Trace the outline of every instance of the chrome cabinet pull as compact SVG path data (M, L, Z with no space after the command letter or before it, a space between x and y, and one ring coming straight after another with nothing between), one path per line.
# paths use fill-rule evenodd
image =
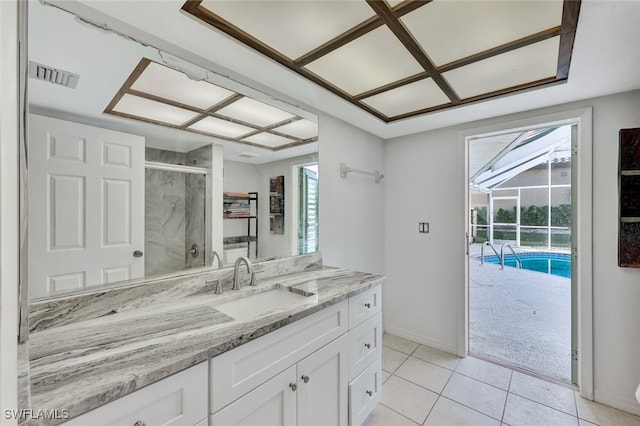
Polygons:
M372 348L371 347L371 344L367 343L365 343L364 346L368 349Z
M309 381L309 377L310 376L304 375L300 377L302 378L300 379L302 379L304 383L308 383Z
M139 420L135 422L133 426L146 426L144 422Z
M143 252L139 250L135 250L133 253L133 257L134 257L138 258L143 256ZM140 425L133 424L135 425L133 426L144 426L144 424Z
M368 310L371 306L371 304L369 303L365 303L364 305Z
M297 389L297 384L295 383L290 383L289 386L291 389L291 390L295 392Z
M368 390L367 389L366 394L371 397L373 393L372 391Z

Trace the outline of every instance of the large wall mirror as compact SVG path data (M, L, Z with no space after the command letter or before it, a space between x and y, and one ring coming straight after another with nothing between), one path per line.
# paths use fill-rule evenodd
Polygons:
M28 214L28 293L31 300L152 277L193 272L195 268L211 267L217 252L225 266L233 263L239 255L257 259L288 256L318 251L318 215L318 120L314 114L152 47L96 27L60 9L33 1L28 4L28 57L29 61L27 158Z

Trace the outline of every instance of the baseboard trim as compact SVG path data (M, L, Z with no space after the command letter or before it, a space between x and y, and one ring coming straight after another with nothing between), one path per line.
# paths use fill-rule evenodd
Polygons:
M595 398L595 402L597 402L632 414L640 416L640 405L633 399L622 398L614 396L600 395L596 389Z
M411 340L415 342L456 355L457 353L457 349L456 345L436 339L434 339L424 335L412 332L390 325L385 324L384 328L385 332L407 339Z

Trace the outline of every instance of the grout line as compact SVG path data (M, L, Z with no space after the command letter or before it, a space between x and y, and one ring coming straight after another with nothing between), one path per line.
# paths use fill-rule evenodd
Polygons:
M449 397L442 395L442 398L447 399L457 404L476 412L484 416L497 421L500 422L500 420L485 413L480 411L477 409L467 405L455 400L450 397Z
M476 381L495 388L505 392L508 392L508 390L495 385L473 377L459 372L458 371L454 371L454 373L458 374L467 378L468 378L472 379Z
M388 409L401 416L407 419L413 423L419 425L419 423L418 423L401 413L388 406L381 402L378 404L382 405Z
M527 397L514 392L509 392L509 393L519 397L543 406L554 410L572 417L580 418L579 417L577 413L577 406L576 409L576 415L571 414L564 411L555 407L554 407Z
M502 415L500 421L503 422L506 411L507 402L509 397L510 392L510 388L513 376L513 370L511 370L509 381L507 388L507 392L505 398L505 403L504 403Z
M440 399L441 397L447 399L442 394L453 376L453 371L449 370L447 371L451 371L447 380L439 393L437 398L433 405L429 411L423 423L423 425L424 425L429 417L433 411L433 410Z

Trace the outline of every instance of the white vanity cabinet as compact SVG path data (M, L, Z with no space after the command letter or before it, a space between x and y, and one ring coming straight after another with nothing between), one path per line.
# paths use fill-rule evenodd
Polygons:
M347 426L347 336L343 335L287 369L214 414L210 418L210 426L251 426L266 424L276 426L314 426L323 426L328 425Z
M381 285L371 289L218 356L210 359L210 426L244 426L260 424L310 426L314 425L359 426L381 399L381 350L382 344Z
M75 417L64 423L65 426L162 426L205 426L207 422L207 362L203 362L197 365L175 374L80 416Z

